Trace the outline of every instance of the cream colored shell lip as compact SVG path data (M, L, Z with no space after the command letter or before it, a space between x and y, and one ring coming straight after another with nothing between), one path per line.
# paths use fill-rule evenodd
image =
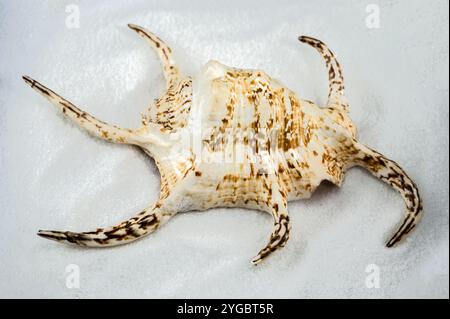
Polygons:
M272 215L274 224L268 242L252 260L255 265L287 243L291 229L287 207L288 201L307 198L324 179L341 186L346 171L353 166L361 166L399 192L406 205L406 216L387 244L389 248L402 240L416 225L421 217L422 205L417 186L397 163L357 141L356 127L349 118L342 68L334 55L322 41L306 36L299 37L300 41L313 47L322 55L328 71L329 91L327 104L321 107L310 101L301 99L291 90L262 71L233 68L214 61L208 62L196 77L185 76L178 68L166 43L145 28L129 24L130 28L135 31L151 45L161 60L167 89L142 115L142 126L134 129L123 128L100 121L43 85L27 76L22 77L26 83L45 97L70 119L96 137L117 143L137 145L154 158L161 175L160 198L133 217L117 225L87 232L55 231L39 230L38 235L45 238L90 247L105 247L128 243L153 232L179 212L210 209L216 207L242 207L264 211Z

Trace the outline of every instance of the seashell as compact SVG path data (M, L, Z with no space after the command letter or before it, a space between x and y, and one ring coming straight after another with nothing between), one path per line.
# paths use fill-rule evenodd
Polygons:
M69 118L96 137L117 143L137 145L154 158L161 175L160 197L157 201L133 217L115 226L82 233L39 230L38 235L45 238L91 247L104 247L128 243L153 232L179 212L210 209L216 207L241 207L265 211L273 216L274 226L268 242L252 261L256 264L287 243L291 229L287 205L288 201L308 198L324 179L341 186L346 171L354 165L363 167L399 192L406 204L406 217L387 243L388 248L395 245L416 226L422 214L422 204L417 187L397 163L357 141L355 127L348 115L348 104L345 99L342 69L334 55L323 42L306 36L299 37L300 41L314 47L325 59L329 80L329 92L327 105L321 108L313 102L301 99L291 90L262 71L232 68L215 61L208 62L195 79L182 74L173 59L170 48L159 38L144 28L134 25L128 25L151 45L161 59L167 87L166 92L154 102L142 116L142 127L135 129L126 129L111 125L97 119L30 77L24 76L24 81L45 97Z

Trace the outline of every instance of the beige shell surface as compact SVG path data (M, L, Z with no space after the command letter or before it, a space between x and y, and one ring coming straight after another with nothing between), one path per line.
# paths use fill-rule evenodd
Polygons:
M291 90L261 70L250 70L233 68L214 61L208 62L195 78L181 74L173 59L170 48L160 39L147 30L134 25L129 26L153 46L161 60L168 90L153 103L142 116L142 127L135 129L125 129L102 122L31 78L23 77L26 82L48 99L77 124L95 136L113 142L137 145L154 158L161 175L161 192L157 202L130 219L114 226L81 233L53 231L38 231L40 236L59 241L65 241L80 245L102 247L127 243L152 232L179 212L210 209L216 207L242 207L264 211L272 215L274 224L268 243L252 261L257 263L288 242L290 231L288 201L309 197L324 179L341 186L346 170L356 165L366 168L375 176L390 185L402 195L407 209L405 219L388 243L389 247L397 243L414 228L421 216L422 205L417 187L397 163L358 142L355 127L348 115L348 104L345 99L342 69L332 52L321 41L308 37L299 37L300 41L312 46L323 56L328 70L329 84L328 104L323 107L302 99Z

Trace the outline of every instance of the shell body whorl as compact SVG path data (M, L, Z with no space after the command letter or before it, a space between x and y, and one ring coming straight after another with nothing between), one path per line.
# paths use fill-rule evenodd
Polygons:
M346 168L341 159L348 150L344 145L351 147L355 133L352 129L353 125L345 112L331 108L321 108L312 102L300 99L295 93L262 71L231 68L211 60L193 81L192 96L188 114L172 111L171 114L182 114L183 120L172 119L177 123L184 121L185 125L175 133L182 136L181 140L161 162L165 162L164 174L173 176L186 174L185 170L180 169L181 163L191 162L190 168L192 177L187 197L192 198L192 204L188 208L205 209L218 206L242 206L257 208L267 200L262 196L265 192L269 193L262 177L275 173L290 200L308 198L322 180L328 180L340 185Z

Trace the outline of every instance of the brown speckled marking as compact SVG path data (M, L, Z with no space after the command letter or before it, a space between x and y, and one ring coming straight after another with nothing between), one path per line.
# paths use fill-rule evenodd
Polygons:
M402 237L411 231L419 221L423 207L422 201L416 185L396 162L389 159L377 152L365 146L359 145L356 161L357 164L366 168L376 177L390 185L400 193L406 204L407 209L405 219L393 236L387 243L387 247L391 247L402 239Z
M287 207L288 201L309 197L324 179L341 186L346 170L355 165L363 167L398 191L405 201L407 212L403 222L386 245L390 247L397 243L414 228L421 216L423 207L417 187L398 164L358 142L356 128L350 119L344 95L344 82L342 68L331 51L319 40L303 36L298 39L317 49L324 59L328 70L329 84L329 97L327 105L322 108L310 101L301 99L292 91L262 71L232 68L213 61L206 65L195 88L193 79L180 73L172 57L170 48L160 39L149 31L134 25L128 26L149 42L161 60L167 87L166 92L154 102L142 116L142 126L137 129L124 129L98 120L33 79L25 76L24 81L45 97L74 122L95 136L113 142L137 145L154 158L161 175L160 195L158 201L135 216L115 226L84 232L39 231L39 235L46 238L91 247L103 247L128 243L154 231L178 212L223 207L243 207L265 211L273 216L273 228L267 244L252 261L256 264L287 243L291 229ZM199 151L190 140L200 128L203 133L196 138L201 146ZM220 162L209 161L219 158Z

